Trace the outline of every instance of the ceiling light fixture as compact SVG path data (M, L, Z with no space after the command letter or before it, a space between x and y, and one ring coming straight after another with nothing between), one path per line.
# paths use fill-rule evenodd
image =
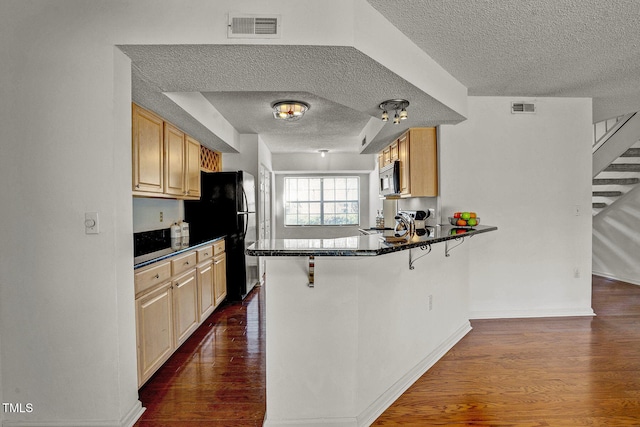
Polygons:
M406 109L409 105L409 101L402 99L394 99L382 102L379 107L383 112L381 118L383 122L389 121L389 116L388 111L394 110L395 112L393 123L395 124L399 124L400 120L405 120L409 117ZM400 111L398 114L398 109Z
M320 156L324 158L327 152L328 154L329 150L325 149L322 149L317 151L322 155Z
M300 101L293 101L289 100L287 101L279 101L272 104L274 118L283 120L288 121L292 121L299 120L305 113L311 107L307 103Z

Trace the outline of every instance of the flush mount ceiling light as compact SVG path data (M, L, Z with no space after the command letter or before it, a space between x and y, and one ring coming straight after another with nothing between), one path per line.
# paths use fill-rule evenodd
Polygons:
M300 101L292 101L279 101L272 104L274 118L283 120L288 121L294 121L300 119L304 114L310 107L307 103Z
M404 120L408 118L408 114L406 109L409 105L409 101L402 99L395 99L382 102L379 107L383 112L381 117L382 121L386 122L389 120L389 116L388 111L395 111L393 123L398 124L400 120Z
M326 149L322 149L317 151L321 154L321 157L325 157L326 153L327 153L330 151Z

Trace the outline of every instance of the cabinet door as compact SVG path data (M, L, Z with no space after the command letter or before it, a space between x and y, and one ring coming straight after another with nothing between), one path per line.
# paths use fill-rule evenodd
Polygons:
M147 295L136 300L137 343L138 363L138 382L140 386L167 360L174 350L173 325L171 283L168 282Z
M222 253L214 258L214 263L213 267L214 273L214 288L215 306L217 307L225 298L227 294L226 275L226 254Z
M165 159L165 193L170 195L183 196L185 191L185 179L184 175L185 159L185 134L171 124L164 122L164 129Z
M438 195L437 138L436 128L424 128L410 129L409 146L409 164L410 184L409 193L414 197L434 197Z
M398 140L397 140L391 144L389 150L390 148L390 161L393 162L397 160L399 160L398 149Z
M163 155L163 120L154 114L133 104L132 107L132 151L133 191L159 193L163 193L164 189L163 170L164 172Z
M201 193L200 188L200 143L189 136L186 136L185 145L186 145L185 184L186 185L185 192L187 197L199 198Z
M197 290L197 282L196 269L193 269L173 280L173 307L175 340L176 340L175 346L176 348L182 344L198 326L200 318L198 309Z
M410 173L409 150L409 134L405 133L397 140L398 150L398 158L400 162L400 194L406 194L410 193Z
M210 260L196 267L197 268L199 299L199 316L200 322L204 321L213 311L214 307L214 281L213 262Z

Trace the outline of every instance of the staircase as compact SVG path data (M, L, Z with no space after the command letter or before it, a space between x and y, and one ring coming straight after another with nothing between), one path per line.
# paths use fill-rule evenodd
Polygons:
M624 195L640 183L640 114L635 113L595 124L594 164L592 188L592 215L596 215L615 203Z

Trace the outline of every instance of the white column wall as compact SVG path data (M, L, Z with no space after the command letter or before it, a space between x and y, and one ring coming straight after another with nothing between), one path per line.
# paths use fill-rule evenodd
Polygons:
M414 262L414 270L409 270L409 250L373 257L315 257L315 288L308 288L308 257L267 257L268 290L266 294L266 320L269 330L266 338L267 384L267 406L265 426L312 426L327 425L347 427L370 424L416 380L469 331L468 306L469 259L475 256L467 243L452 250L450 257L445 257L445 243L437 243L429 254L417 248L412 250L414 258L427 254ZM491 233L476 237L482 240Z
M591 145L593 128L591 121L591 99L541 98L469 97L469 120L455 126L442 126L440 143L442 220L456 211L473 210L477 212L483 224L494 225L500 229L480 239L471 239L472 257L470 271L470 305L472 318L583 315L591 313ZM510 114L511 101L536 103L536 114ZM581 212L576 216L576 206Z

